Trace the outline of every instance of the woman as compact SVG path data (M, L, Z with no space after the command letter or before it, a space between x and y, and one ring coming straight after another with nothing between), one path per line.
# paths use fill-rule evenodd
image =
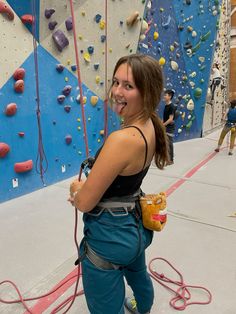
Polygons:
M156 108L160 101L163 85L162 71L157 61L149 56L141 55L130 55L119 60L115 66L110 94L113 109L120 115L124 122L123 129L114 132L108 137L103 146L97 153L95 157L95 162L86 182L82 183L75 180L71 185L71 196L69 200L79 210L84 213L84 240L81 246L81 256L84 252L86 256L82 261L84 291L88 307L91 314L124 314L124 305L133 313L150 313L154 298L152 282L146 270L145 255L145 249L150 245L153 235L152 231L145 229L142 224L139 205L137 201L140 187L143 179L147 173L153 157L158 168L162 169L168 160L167 143L165 132L160 119L156 116ZM132 289L136 300L125 299L125 290L124 277Z
M231 131L230 142L230 148L228 154L229 155L233 155L233 151L236 135L236 100L232 100L230 103L230 107L226 112L224 116L224 120L226 120L225 126L224 127L222 131L219 139L217 148L214 150L217 152L219 152L220 148L227 133Z
M214 63L212 69L212 73L210 89L211 89L211 101L215 100L214 99L214 97L215 91L217 86L220 85L221 81L221 76L219 68L219 65L216 63Z

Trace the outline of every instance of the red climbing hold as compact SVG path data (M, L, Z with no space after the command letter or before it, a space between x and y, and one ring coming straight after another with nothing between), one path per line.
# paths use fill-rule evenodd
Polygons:
M21 78L20 80L17 80L14 85L14 88L17 93L23 93L24 91L24 82Z
M3 142L0 142L0 158L4 158L8 153L10 150L10 149L9 145Z
M13 20L14 18L14 12L12 10L5 2L1 1L0 2L0 13L2 13L6 14L9 20Z
M33 15L27 14L22 16L21 15L21 20L23 23L24 24L28 24L32 25L34 20L34 19Z
M20 68L16 69L13 75L13 76L16 81L19 80L23 80L25 76L25 72L24 68Z
M21 173L31 171L33 167L33 161L31 160L26 161L17 163L14 164L14 171L17 173Z
M17 111L17 107L16 103L11 103L9 104L8 104L5 110L5 114L8 116L12 116L15 115L16 111Z
M23 132L18 132L19 137L24 137L25 133Z

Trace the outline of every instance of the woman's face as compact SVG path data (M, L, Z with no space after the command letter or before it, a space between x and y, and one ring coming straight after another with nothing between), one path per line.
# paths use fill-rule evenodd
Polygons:
M112 85L111 92L113 103L112 107L115 112L124 118L129 118L137 115L141 113L143 109L143 101L141 95L134 82L131 67L125 63L120 65L116 72L114 76Z

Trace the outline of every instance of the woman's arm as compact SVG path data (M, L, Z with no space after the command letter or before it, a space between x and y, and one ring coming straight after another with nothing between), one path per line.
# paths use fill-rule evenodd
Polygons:
M132 145L129 136L126 136L126 132L122 131L118 131L112 133L108 138L105 143L87 179L76 194L74 196L74 205L82 212L88 212L96 206L107 189L111 184L114 180L122 171L128 164L131 159L132 149Z

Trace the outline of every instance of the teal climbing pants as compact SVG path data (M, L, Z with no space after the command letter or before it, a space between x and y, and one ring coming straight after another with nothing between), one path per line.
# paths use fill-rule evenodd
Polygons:
M105 260L117 265L121 265L120 269L112 270L106 270L98 268L86 257L82 260L83 285L86 299L89 310L91 314L124 314L125 285L124 278L132 289L137 303L138 311L142 314L150 311L153 303L154 295L152 282L147 270L145 259L145 250L152 242L153 232L144 228L140 219L139 222L131 212L125 215L116 214L111 215L109 212L104 212L98 216L92 216L88 213L83 215L85 240L92 249L101 257ZM81 256L83 253L83 246L81 243Z

